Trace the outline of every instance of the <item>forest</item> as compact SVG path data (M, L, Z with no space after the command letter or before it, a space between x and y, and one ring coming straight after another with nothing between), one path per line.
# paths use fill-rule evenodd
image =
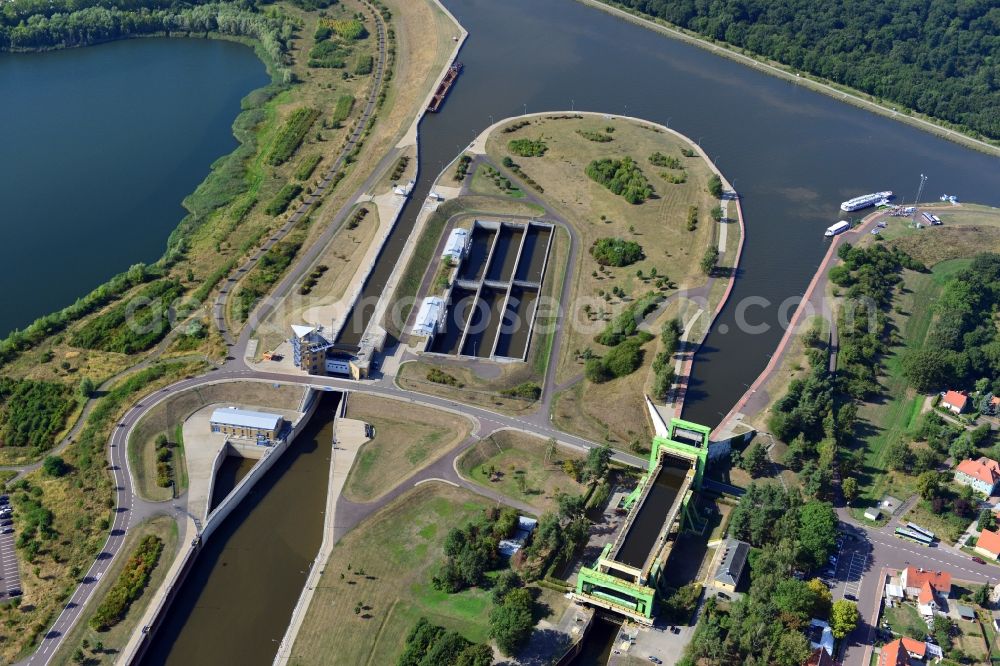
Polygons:
M842 0L821 3L799 0L601 0L629 8L773 60L923 113L995 140L1000 138L1000 6L991 0L970 0L958 3L947 0L882 0L878 2L850 2Z

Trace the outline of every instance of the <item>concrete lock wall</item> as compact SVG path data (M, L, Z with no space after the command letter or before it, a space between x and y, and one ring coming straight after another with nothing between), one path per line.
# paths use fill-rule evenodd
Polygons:
M311 401L304 414L296 423L286 439L271 447L252 447L264 450L263 456L259 461L229 494L208 516L205 524L200 534L202 541L206 541L217 528L239 503L250 491L259 479L269 470L306 426L310 420L319 402L318 393L310 388Z
M284 442L277 446L268 448L263 457L218 507L211 513L202 530L187 547L186 552L177 556L181 563L172 579L168 578L162 584L163 593L154 611L150 623L142 628L142 638L130 652L127 645L121 656L120 663L130 665L139 663L150 645L151 639L162 623L168 609L182 588L183 584L194 565L201 548L217 527L250 490L256 482L273 464L288 447L309 422L319 403L319 392L309 388L307 397L304 401L303 415L297 422ZM213 466L216 472L221 463L226 448L224 447Z

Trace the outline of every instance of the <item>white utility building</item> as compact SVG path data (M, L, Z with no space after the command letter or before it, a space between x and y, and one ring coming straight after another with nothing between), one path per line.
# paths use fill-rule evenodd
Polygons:
M452 230L449 236L442 255L443 258L449 258L456 262L463 257L469 240L469 232L467 229L457 228Z
M423 302L418 312L416 320L413 329L414 335L429 336L435 333L438 325L441 320L445 307L445 303L443 299L438 297L427 297Z

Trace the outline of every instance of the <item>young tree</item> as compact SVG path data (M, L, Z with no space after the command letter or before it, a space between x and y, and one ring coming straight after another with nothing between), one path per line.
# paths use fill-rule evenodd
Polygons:
M718 249L714 246L713 246L706 249L700 264L701 270L707 275L711 275L715 269L719 255Z
M714 197L718 198L722 196L723 190L721 180L717 174L713 174L710 178L708 184L708 191Z
M584 464L585 475L589 479L599 479L603 477L607 470L608 465L611 459L612 451L609 445L605 444L598 447L591 448Z
M855 477L849 477L844 479L841 487L845 500L849 504L857 498L858 490L858 485Z
M856 603L842 599L833 603L831 613L831 629L834 637L838 639L843 639L856 627L860 618Z
M993 512L989 509L982 509L980 512L977 524L977 529L981 530L994 530L996 527L996 520Z
M92 397L96 387L92 379L85 376L81 379L78 390L79 396L84 401Z
M976 589L973 595L973 601L982 608L988 609L990 606L990 594L991 590L989 584L984 583L984 584L977 588Z
M557 452L557 441L553 438L549 438L546 443L545 454L544 459L545 463L550 462Z

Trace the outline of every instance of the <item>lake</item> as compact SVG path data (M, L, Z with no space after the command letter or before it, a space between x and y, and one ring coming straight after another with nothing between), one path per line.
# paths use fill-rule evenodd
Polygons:
M123 41L91 47L41 53L0 54L0 146L0 230L6 239L5 265L0 274L0 287L5 306L0 312L0 337L72 302L133 263L155 261L165 249L166 239L186 213L180 203L206 176L212 163L238 145L230 128L240 109L240 98L269 82L264 66L251 49L239 43L215 40L154 38Z

